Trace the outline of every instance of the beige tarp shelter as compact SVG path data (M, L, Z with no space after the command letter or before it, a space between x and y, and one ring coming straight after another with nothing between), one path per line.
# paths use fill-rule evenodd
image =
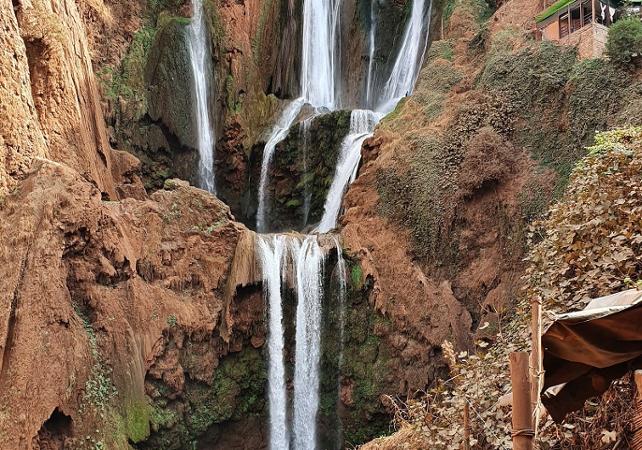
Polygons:
M544 380L542 392L542 402L555 421L562 420L567 413L580 409L587 399L601 394L609 388L610 382L631 370L642 368L642 291L634 289L592 300L584 310L556 316L554 322L545 332L542 337Z

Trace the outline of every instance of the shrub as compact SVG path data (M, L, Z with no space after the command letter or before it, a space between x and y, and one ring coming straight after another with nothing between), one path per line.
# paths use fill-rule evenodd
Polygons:
M639 63L642 53L642 21L634 17L629 17L621 20L615 23L609 30L606 46L607 53L611 60L616 63L622 65L627 65Z

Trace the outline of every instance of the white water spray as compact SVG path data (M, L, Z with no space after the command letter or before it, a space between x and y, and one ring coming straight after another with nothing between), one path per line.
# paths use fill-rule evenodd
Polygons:
M390 112L399 100L412 92L422 64L428 40L429 24L432 8L432 0L429 0L429 8L425 9L425 0L413 0L410 20L406 27L401 47L390 75L384 87L378 110L384 112Z
M270 444L271 450L287 450L289 446L289 436L287 422L287 401L284 362L283 358L284 340L283 315L281 289L281 274L286 240L284 236L258 236L258 252L261 263L264 286L264 294L268 308L268 350L269 354L268 389Z
M336 79L339 51L338 36L340 0L305 0L303 7L303 28L301 86L301 95L311 104L316 107L324 107L334 110L337 106L337 92Z
M210 79L212 75L210 56L210 46L208 38L207 28L203 6L203 0L194 0L193 5L194 10L192 21L188 28L188 42L193 78L196 102L196 106L199 160L199 179L200 187L215 194L214 154L215 138L210 115L209 104Z
M374 59L376 47L376 26L375 5L377 0L371 0L370 20L369 41L369 57L366 88L366 107L373 107L374 101L372 97L373 72L374 64Z
M324 255L318 243L316 236L310 235L305 237L297 252L296 273L297 306L296 317L295 365L294 384L294 418L293 422L294 448L304 450L316 448L316 418L319 402L319 389L320 377L319 370L321 335L321 303L323 291L323 267Z
M320 233L325 233L335 228L342 202L343 195L351 181L355 178L361 156L361 148L364 140L371 136L382 115L369 110L353 110L351 114L350 132L342 142L339 159L335 170L335 174L326 199L322 219L316 230Z
M257 232L263 232L267 231L266 215L268 170L276 145L286 138L290 127L291 127L305 103L304 98L298 98L287 105L271 132L264 149L263 154L259 187L257 217Z

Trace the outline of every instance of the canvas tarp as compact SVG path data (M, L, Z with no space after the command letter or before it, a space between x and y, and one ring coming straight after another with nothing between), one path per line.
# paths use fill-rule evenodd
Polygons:
M556 422L563 419L566 414L581 408L587 399L603 393L609 386L611 381L622 376L630 370L642 367L642 291L634 289L593 300L584 310L556 316L555 320L542 336L544 379L541 401Z

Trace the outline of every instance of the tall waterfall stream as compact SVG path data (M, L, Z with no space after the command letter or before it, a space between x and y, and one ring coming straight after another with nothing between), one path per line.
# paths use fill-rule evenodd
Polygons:
M194 85L195 102L197 124L197 140L199 155L199 181L200 187L215 194L214 155L214 149L216 141L212 124L209 101L210 83L212 76L210 44L203 4L203 0L194 0L193 5L194 10L192 21L188 28L188 45Z
M316 235L281 235L260 235L258 247L265 283L264 291L268 308L268 333L269 367L268 382L270 421L270 448L274 450L288 449L307 450L317 448L317 416L319 404L322 305L324 297L323 286L324 252ZM338 98L339 50L340 0L305 0L303 8L303 31L300 97L288 104L274 127L265 148L262 161L257 219L258 232L268 232L266 201L269 167L277 145L285 138L306 103L314 108L315 114L336 110L343 102ZM343 196L350 182L356 178L363 141L371 136L382 117L393 109L399 100L413 89L425 52L431 6L426 10L424 0L413 0L412 8L393 68L380 95L375 95L372 84L374 64L369 62L364 106L377 105L376 110L358 109L352 111L349 131L342 143L334 177L325 202L323 216L314 233L328 233L336 227ZM297 301L296 309L293 405L290 413L284 367L284 354L282 290L286 288L287 279L293 280ZM338 240L335 236L340 304L344 308L346 283L345 263ZM373 17L369 39L370 59L375 54L376 30ZM345 316L340 312L340 336L342 349ZM310 151L309 142L304 139L304 159ZM304 125L304 134L309 124L309 117ZM344 359L341 352L339 363Z
M363 106L351 112L349 131L342 142L333 180L326 199L322 218L312 234L260 234L257 238L257 257L261 265L265 298L267 306L268 390L270 447L274 450L294 449L309 450L318 448L317 417L319 406L322 311L324 300L324 272L327 250L321 247L318 233L328 233L336 228L343 196L349 184L356 178L363 142L372 135L378 122L395 107L398 101L412 91L422 62L427 43L432 3L426 9L424 0L413 0L403 37L390 74L378 74L373 60L377 38L375 7L376 0L372 0L369 36L369 58ZM258 191L257 232L269 232L268 203L269 168L278 144L286 138L292 125L296 122L306 104L311 106L314 112L303 124L304 135L313 117L339 109L343 103L340 93L340 24L341 0L303 0L303 14L300 97L292 101L286 106L270 132L263 153ZM200 160L199 173L202 187L211 192L215 190L213 165L215 140L208 104L209 83L212 73L202 0L194 0L194 19L189 28L189 44L195 89ZM293 393L289 396L285 356L284 293L288 288L296 295ZM333 240L336 251L339 306L345 308L346 286L346 266L337 236ZM304 138L304 159L314 150L309 140ZM344 311L339 311L341 348L343 343ZM306 189L304 223L309 212L309 197ZM382 89L376 89L374 80L387 80ZM341 349L339 364L344 360Z

